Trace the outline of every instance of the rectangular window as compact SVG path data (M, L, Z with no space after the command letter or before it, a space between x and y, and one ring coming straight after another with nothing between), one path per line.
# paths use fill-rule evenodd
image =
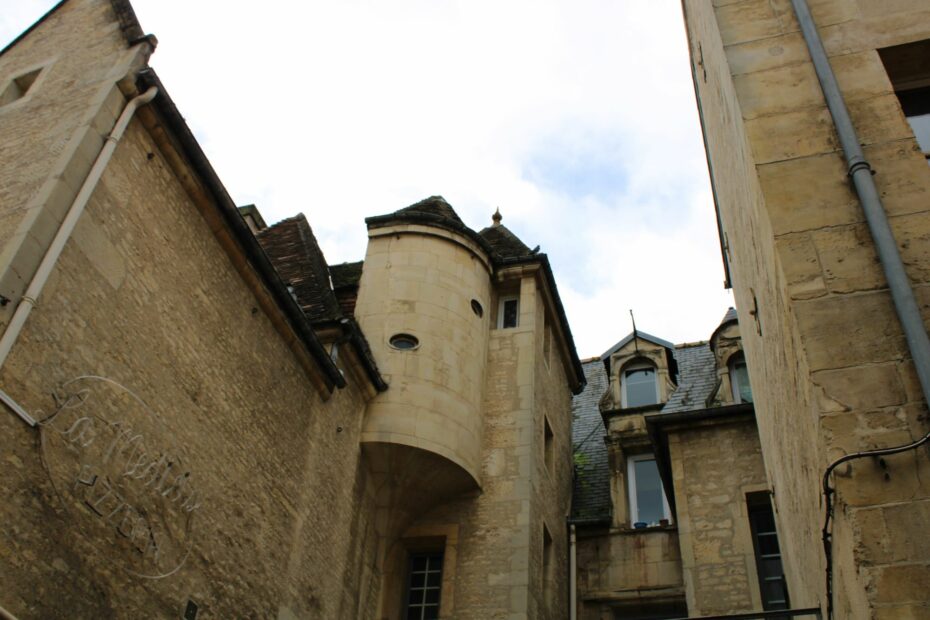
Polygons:
M752 391L749 378L748 368L744 359L738 359L731 364L730 376L734 401L736 403L753 403Z
M442 551L433 553L418 553L410 555L410 569L408 575L406 605L404 617L408 620L434 620L439 618L443 557Z
M554 563L553 559L554 553L552 536L544 523L543 526L543 600L546 606L551 606L552 602L551 599L553 591L554 572Z
M747 494L747 501L761 595L764 610L782 610L789 609L789 603L787 587L782 566L780 551L771 502L767 492Z
M659 525L661 521L669 519L670 513L655 458L652 454L629 457L628 462L628 480L631 522L634 528L640 528Z
M628 408L651 405L659 402L655 367L646 366L625 369L623 378L622 407Z
M544 415L544 458L546 468L551 476L554 476L554 434L549 423L548 418Z
M519 299L515 296L510 296L506 297L502 297L499 302L498 323L498 328L514 328L518 326L519 308Z
M552 339L551 330L549 324L548 318L547 316L544 322L543 345L543 357L546 367L550 368L551 348L551 343Z
M917 143L930 164L930 40L924 40L879 50L879 54L887 72L906 118L912 129Z

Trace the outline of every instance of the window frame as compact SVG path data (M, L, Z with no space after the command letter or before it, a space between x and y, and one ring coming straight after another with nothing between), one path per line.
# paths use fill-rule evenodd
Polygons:
M755 565L760 592L760 600L765 611L787 610L791 608L790 597L784 569L784 564L774 511L769 492L750 493L746 494L747 512L754 553ZM767 597L766 582L780 582L784 595L784 600L774 601ZM760 538L764 536L773 536L779 553L773 554L762 554ZM775 559L779 561L780 575L776 576L765 576L762 561ZM759 515L770 518L775 527L773 531L759 532Z
M655 454L651 453L642 453L644 454L631 455L627 457L627 486L628 494L629 518L630 526L635 528L635 523L640 522L646 522L639 519L638 503L636 497L636 486L635 463L650 460L656 463L656 467L658 472L658 464ZM661 519L666 519L670 525L674 522L671 513L665 488L660 475L659 480L662 499L663 515L658 523L647 523L647 527L655 527L661 525Z
M499 297L498 306L497 329L509 329L519 327L520 301L518 295L508 295ZM504 322L506 303L513 301L516 305L515 317L513 325L505 325Z
M418 588L424 590L424 596L423 603L413 605L420 608L420 620L424 618L427 606L431 607L435 606L437 619L442 611L442 589L445 565L445 550L424 551L412 551L408 553L403 595L403 601L402 618L408 618L411 609L410 596L412 589L412 581L414 573L414 563L416 559L422 557L427 559L424 574L424 588ZM431 603L427 604L425 600L425 590L438 590L438 596L435 604ZM433 572L439 572L439 586L428 586L428 575ZM439 569L435 571L431 569L430 561L438 557Z
M753 403L754 401L751 379L745 357L742 353L735 353L728 361L728 373L730 381L731 393L734 404ZM749 390L750 400L745 400L740 390L741 382L738 380L739 376L737 368L740 364L746 370L745 374Z
M640 361L638 362L633 362L625 366L621 370L621 408L630 408L627 390L629 384L627 380L627 374L632 371L648 369L653 371L655 394L655 402L642 405L635 405L635 407L645 407L660 404L661 400L660 396L658 376L658 370L656 366L646 361Z

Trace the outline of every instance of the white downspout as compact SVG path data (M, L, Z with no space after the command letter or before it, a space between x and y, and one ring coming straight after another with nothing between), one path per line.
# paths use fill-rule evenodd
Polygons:
M157 95L157 87L151 87L144 93L131 99L122 112L95 161L27 288L0 340L0 368L3 365L22 329L63 249L80 217L133 115L137 108L151 101ZM21 412L21 408L10 406L30 426L35 426L35 420ZM0 401L9 405L11 400L6 394L0 391Z
M570 600L570 620L576 620L577 616L577 559L576 536L576 529L574 524L570 524L570 545L569 568L570 592L569 590Z

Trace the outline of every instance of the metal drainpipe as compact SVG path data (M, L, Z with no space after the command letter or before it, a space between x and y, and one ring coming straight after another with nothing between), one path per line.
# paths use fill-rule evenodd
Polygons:
M848 165L848 173L852 180L861 204L883 268L898 317L903 329L922 389L924 400L930 403L930 344L918 306L876 186L872 177L873 172L863 153L860 143L806 0L791 0L799 23ZM905 445L845 455L831 463L825 471L822 482L826 515L822 533L827 566L827 618L833 618L832 557L832 531L830 527L833 513L832 497L836 490L830 485L830 476L837 466L845 462L870 456L878 457L915 449L930 440L929 431L921 439Z
M569 578L570 582L569 587L570 620L576 620L577 616L577 552L576 529L575 524L570 524L570 535Z
M103 173L118 143L137 108L151 101L157 94L157 88L151 87L144 93L131 99L122 112L95 161L28 286L0 340L0 367L4 363L22 329L62 251ZM14 409L28 424L35 426L35 421L30 417L24 417ZM9 397L0 391L0 400L6 401Z
M885 274L898 316L904 330L911 355L914 361L925 399L930 395L930 344L919 308L905 270L872 174L872 170L865 158L845 103L808 7L806 0L791 0L798 19L829 109L833 118L848 166L848 173L852 179L859 198Z

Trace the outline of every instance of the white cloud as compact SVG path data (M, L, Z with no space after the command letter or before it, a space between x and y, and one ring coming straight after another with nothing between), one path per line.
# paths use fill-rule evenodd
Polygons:
M625 1L607 0L406 0L388 3L363 0L333 2L134 0L143 28L157 35L161 45L151 60L230 192L239 204L257 203L268 222L305 211L331 263L364 257L364 217L393 211L432 194L443 194L471 227L482 228L499 205L509 228L550 255L581 356L600 353L629 331L628 308L634 308L639 328L674 341L707 339L730 302L721 286L722 272L678 0ZM527 173L542 153L555 165L564 160L603 175L613 170L620 181L563 186L565 174L546 179ZM0 40L8 40L53 4L48 0L7 0L0 22Z

